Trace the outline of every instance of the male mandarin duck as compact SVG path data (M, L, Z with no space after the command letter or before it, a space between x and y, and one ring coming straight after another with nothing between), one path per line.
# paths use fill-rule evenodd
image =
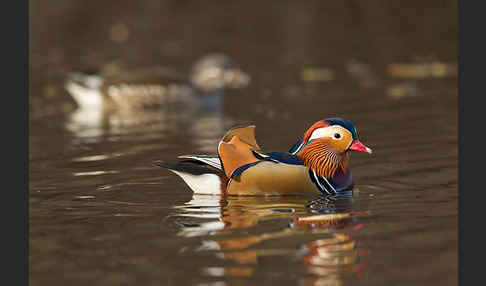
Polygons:
M353 181L349 165L349 150L371 153L373 151L359 141L357 132L352 122L341 118L328 118L314 123L288 152L263 152L255 139L255 125L250 125L232 128L224 135L217 148L218 155L189 155L179 156L181 161L174 163L170 163L158 161L156 165L167 168L181 177L196 194L251 195L283 195L316 194L321 193L326 195L347 194L352 190Z
M235 65L229 57L223 54L210 54L203 57L194 64L188 77L166 67L157 66L132 70L108 72L96 74L71 73L65 83L65 88L77 103L80 108L100 109L104 110L131 109L154 107L169 103L195 100L194 96L201 97L212 95L226 88L238 88L246 86L250 80L249 76Z

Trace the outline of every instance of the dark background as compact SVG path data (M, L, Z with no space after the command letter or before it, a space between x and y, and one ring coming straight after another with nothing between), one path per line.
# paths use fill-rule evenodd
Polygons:
M458 33L456 1L304 1L226 1L222 2L182 1L52 1L30 1L30 72L31 96L45 95L48 99L56 102L60 93L46 88L44 84L61 81L65 73L71 71L97 71L110 64L117 64L126 67L141 67L158 64L185 70L199 57L209 52L226 52L248 71L257 82L279 85L298 82L300 70L306 66L325 66L343 73L348 62L355 60L372 66L372 71L380 76L385 76L387 65L394 62L434 60L456 63L458 51L457 39ZM342 80L350 80L343 76L336 77ZM270 79L279 77L278 82ZM31 103L38 103L35 98Z

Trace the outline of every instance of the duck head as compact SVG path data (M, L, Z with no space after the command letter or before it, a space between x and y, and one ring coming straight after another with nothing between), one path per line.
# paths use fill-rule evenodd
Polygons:
M250 81L250 77L244 72L241 69L237 68L229 57L223 54L211 54L205 56L196 62L191 71L191 82L199 89L205 92L212 92L220 90L226 87L233 88L239 88L247 86Z
M344 174L347 170L349 162L349 151L352 150L354 151L372 153L371 149L367 147L359 141L356 129L351 121L335 117L337 118L328 118L314 123L305 133L302 139L302 144L297 154L300 160L310 169L314 170L320 176L328 178L332 178L337 171L341 170Z

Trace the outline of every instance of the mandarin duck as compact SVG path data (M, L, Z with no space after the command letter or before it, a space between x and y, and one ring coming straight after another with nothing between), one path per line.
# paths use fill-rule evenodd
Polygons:
M155 107L169 103L193 101L198 98L211 103L216 100L212 98L225 88L238 88L246 86L250 82L250 77L240 69L236 67L230 57L222 54L210 54L203 57L194 64L188 77L166 67L157 66L126 71L115 71L96 74L70 73L65 83L65 88L75 101L79 108L97 109L102 110L133 109Z
M255 137L255 125L249 125L231 128L223 137L217 147L217 155L187 155L179 156L180 161L175 163L156 161L155 165L167 168L182 178L195 194L250 195L279 195L322 194L327 195L348 194L352 193L353 181L349 165L349 151L367 152L371 154L372 150L364 145L359 141L357 132L352 122L341 118L328 118L314 123L288 152L264 152L257 143Z

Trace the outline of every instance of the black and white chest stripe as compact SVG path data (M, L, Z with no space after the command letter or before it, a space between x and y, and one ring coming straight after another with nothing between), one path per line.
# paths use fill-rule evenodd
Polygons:
M309 170L309 175L311 179L311 180L318 188L322 193L330 195L334 195L338 193L337 192L330 182L324 177L318 176L314 170ZM296 150L291 153L293 155L297 154L303 147L305 145L303 141L298 147Z
M333 195L338 194L336 190L328 180L324 177L318 176L314 170L309 170L309 175L311 179L311 180L318 188L323 194Z
M305 144L304 143L303 141L295 151L291 152L292 155L296 155L302 148Z

